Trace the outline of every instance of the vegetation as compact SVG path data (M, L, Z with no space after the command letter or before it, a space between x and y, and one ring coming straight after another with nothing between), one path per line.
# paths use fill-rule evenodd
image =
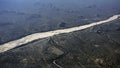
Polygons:
M36 68L42 67L40 68L56 68L59 66L65 68L92 68L119 68L120 63L119 65L120 59L119 60L120 54L120 52L119 47L120 49L119 43L120 45L119 31L118 31L120 23L118 22L120 21L118 18L118 20L108 23L98 26L93 27L80 31L78 31L66 34L56 35L52 37L38 40L35 41L27 44L23 46L13 49L4 53L0 54L0 67L3 68L15 68L16 66L19 68L27 68L31 67ZM101 32L98 32L99 31Z

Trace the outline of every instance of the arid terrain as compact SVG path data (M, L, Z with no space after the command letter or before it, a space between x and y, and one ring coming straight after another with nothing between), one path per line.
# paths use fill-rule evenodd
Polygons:
M25 0L0 0L0 44L2 44L12 40L15 40L28 35L31 34L39 32L44 32L52 30L67 28L77 26L84 25L93 22L106 19L107 18L120 13L120 1L118 0L105 0L107 1L101 0L85 0L87 1L79 0L68 0L70 1L62 0Z
M57 30L62 30L75 27L82 26L89 24L92 24L93 22L97 22L101 21L106 20L112 16L120 14L120 1L118 0L73 0L68 0L70 1L62 0L0 0L0 53L0 68L53 68L120 68L120 17L102 24L96 25L83 29L75 30L68 33L61 33L46 37L34 40L30 42L23 44L22 43L29 40L26 40L21 42L17 41L18 43L22 45L13 48L9 45L13 45L16 41L8 45L10 49L4 50L1 46L15 40L20 40L18 39L23 38L32 34L38 33L42 33L52 31L55 33L54 31Z

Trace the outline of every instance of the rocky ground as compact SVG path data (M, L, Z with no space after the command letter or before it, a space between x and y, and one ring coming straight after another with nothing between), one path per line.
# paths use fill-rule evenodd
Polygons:
M89 28L84 30L73 32L72 33L56 35L52 37L41 39L35 41L24 45L13 49L6 52L0 54L0 68L40 68L120 68L120 28L120 18L116 20L108 23L92 27Z

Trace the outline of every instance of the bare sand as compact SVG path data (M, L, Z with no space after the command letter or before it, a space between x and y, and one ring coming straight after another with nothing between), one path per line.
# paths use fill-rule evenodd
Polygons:
M35 40L48 37L55 35L61 34L64 33L68 33L80 30L86 29L90 27L102 24L107 23L111 21L116 20L120 15L120 14L116 15L115 15L105 20L100 21L91 23L89 24L84 25L76 27L69 28L65 29L60 29L52 31L45 32L39 33L35 33L21 38L17 40L11 41L7 43L0 45L0 53L7 51L16 47L20 46L24 44L26 44Z

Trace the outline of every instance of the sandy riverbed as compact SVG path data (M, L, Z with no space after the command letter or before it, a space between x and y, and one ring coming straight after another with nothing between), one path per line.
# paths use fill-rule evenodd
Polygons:
M44 38L59 34L72 32L75 31L86 29L90 27L102 24L106 23L110 23L109 22L117 19L120 15L118 14L119 15L115 15L105 20L100 21L91 23L92 24L89 24L81 26L75 27L64 29L57 30L40 33L38 33L32 34L17 40L11 41L7 43L0 45L0 53L1 53L14 48L20 46L24 44L26 44L35 40L42 38Z

